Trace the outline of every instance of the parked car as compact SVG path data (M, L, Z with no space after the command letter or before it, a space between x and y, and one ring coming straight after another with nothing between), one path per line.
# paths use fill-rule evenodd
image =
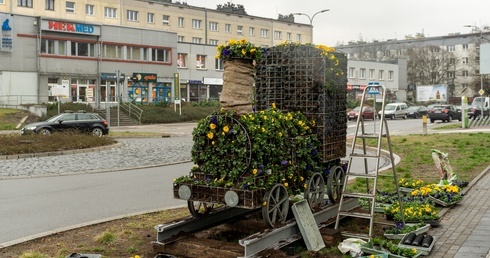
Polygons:
M60 132L69 130L86 133L90 133L95 136L100 137L109 133L109 129L107 121L99 115L95 113L73 112L68 111L54 116L45 121L28 124L20 130L20 135L31 134L38 134L49 135L55 132Z
M431 123L432 123L437 120L441 120L444 122L450 122L454 119L460 120L461 122L462 118L461 112L458 112L454 105L448 105L444 104L446 105L435 105L429 110L428 115Z
M395 119L396 118L401 118L406 119L407 117L407 111L408 107L406 103L390 103L385 106L384 116L387 118ZM378 118L381 118L381 112L383 111L379 111L378 114Z
M370 106L364 106L362 111L361 113L361 117L363 117L363 119L374 119L376 112L375 108ZM357 119L359 115L360 106L357 107L347 113L347 117L349 121L354 120L352 119L357 120Z
M481 111L481 107L470 105L468 106L467 107L467 111L469 119L473 119L477 118L482 114Z
M426 107L424 106L409 106L407 110L407 117L416 118L421 117L428 114L428 111Z

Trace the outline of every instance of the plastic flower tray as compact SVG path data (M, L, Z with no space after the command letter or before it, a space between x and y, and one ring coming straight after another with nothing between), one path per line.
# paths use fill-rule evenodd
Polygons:
M379 250L372 248L369 247L365 245L361 245L361 249L364 253L378 255L380 255L384 254L388 256L386 257L393 258L407 258L404 256L396 255L383 250ZM423 254L421 253L417 250L417 254L414 256L412 257L418 257Z
M433 235L433 240L430 246L426 248L424 247L419 246L407 245L403 244L404 241L407 236L408 238L408 235L406 235L400 242L398 245L398 247L409 248L413 248L417 249L417 253L419 253L422 255L427 256L433 248L436 241L436 237L434 236Z
M449 202L445 202L432 196L429 196L428 199L436 204L437 204L443 207L449 207L459 202L460 201L453 202L447 203Z
M423 233L428 232L431 226L430 224L426 224L425 226L418 228L416 230L403 234L384 234L384 236L388 239L400 239L404 238L407 234L412 233L419 234ZM417 224L407 223L406 222L406 226L413 226Z
M399 187L399 190L402 192L411 193L414 189L413 188Z
M386 207L390 207L391 205L392 204L378 203L377 203L375 208L375 212L381 213L385 213L386 209Z

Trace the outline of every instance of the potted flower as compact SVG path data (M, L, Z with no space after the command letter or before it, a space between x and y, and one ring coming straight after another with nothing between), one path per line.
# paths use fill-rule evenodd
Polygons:
M405 222L411 222L415 223L420 222L433 222L438 220L439 218L434 206L430 203L412 202L405 202L402 204L404 217ZM402 221L399 203L394 203L389 207L387 208L385 213L387 216L387 218L391 216L395 221Z
M401 178L398 182L399 187L402 192L410 192L414 189L416 189L426 184L423 180L419 179L405 178Z
M223 82L223 87L220 97L220 101L223 108L233 110L240 115L252 112L254 75L254 62L261 59L266 50L260 47L258 47L244 39L240 40L236 40L230 39L226 45L218 45L216 58L222 59L224 63Z
M396 258L405 257L416 257L420 256L420 252L417 251L417 249L413 248L398 247L398 245L390 241L375 237L371 239L368 243L361 245L361 249L364 253L378 255L382 254L386 254L390 257Z
M430 184L415 190L411 192L412 196L416 196L426 198L435 203L444 207L450 206L458 202L462 199L461 191L459 187L455 185L448 185Z

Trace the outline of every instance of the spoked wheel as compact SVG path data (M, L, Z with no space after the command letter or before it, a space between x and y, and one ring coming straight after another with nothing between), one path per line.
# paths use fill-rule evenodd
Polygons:
M344 184L345 174L344 170L339 166L335 166L330 169L329 177L327 183L327 194L331 202L336 203L340 198L340 197L342 190Z
M188 207L189 211L193 217L197 217L196 218L204 216L208 214L212 211L214 205L212 203L208 203L196 201L188 201Z
M289 206L289 199L287 190L285 186L281 184L276 184L272 189L265 194L265 200L266 204L262 208L262 214L265 221L270 227L274 228L277 223L285 222L287 217Z
M314 210L320 208L323 203L325 191L325 183L322 174L318 173L314 173L308 181L307 189L306 190L304 194L306 200L307 200L311 210Z

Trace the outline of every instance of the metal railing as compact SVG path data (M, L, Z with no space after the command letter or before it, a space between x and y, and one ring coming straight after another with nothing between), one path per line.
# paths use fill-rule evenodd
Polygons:
M486 116L480 116L475 118L469 119L468 127L473 127L486 126L490 125L490 116L488 115Z
M125 102L121 101L120 104L120 108L131 117L137 120L140 125L141 123L141 119L143 111L143 110L134 104L130 102Z

